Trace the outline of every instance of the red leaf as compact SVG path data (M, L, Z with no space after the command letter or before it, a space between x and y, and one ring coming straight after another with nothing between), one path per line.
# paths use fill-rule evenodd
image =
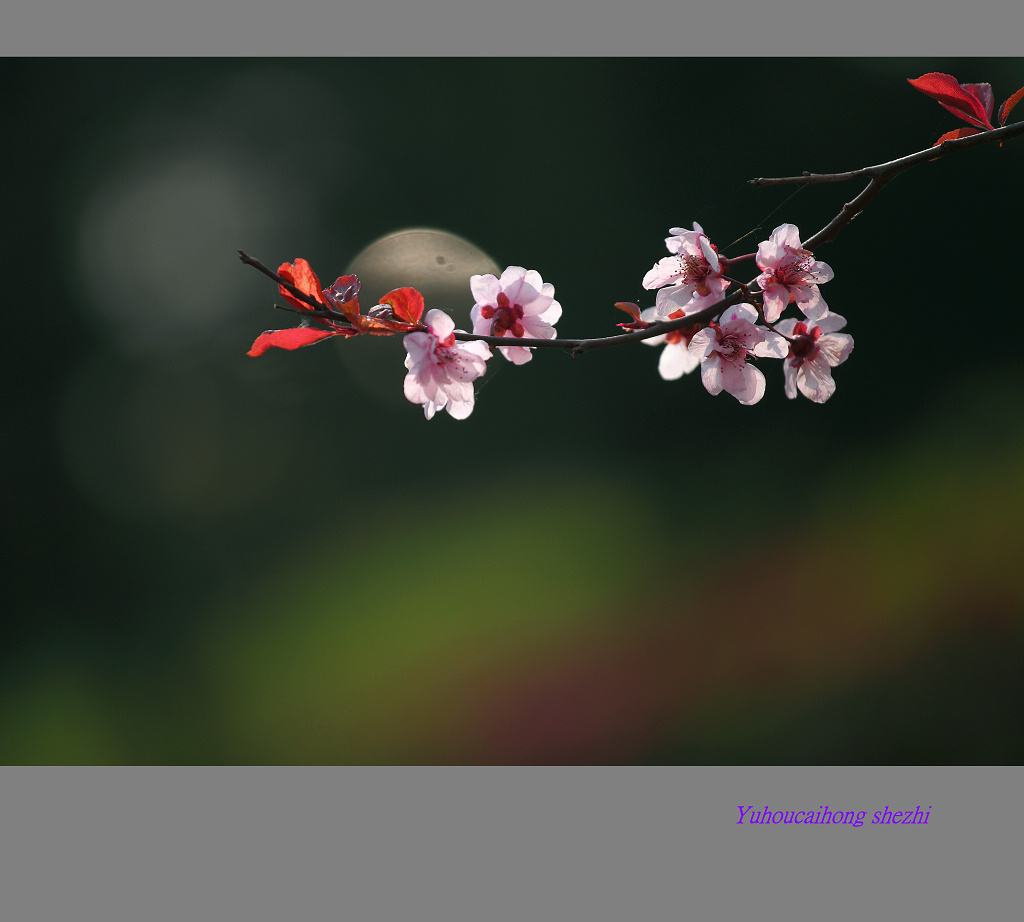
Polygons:
M923 75L915 79L908 79L910 85L937 101L946 109L976 127L990 129L994 128L990 121L991 109L987 113L984 101L979 95L984 84L972 84L962 85L951 75L936 72Z
M960 128L943 134L932 146L937 146L947 140L956 140L980 133L980 130L976 128Z
M349 319L359 333L374 335L391 335L410 332L420 329L419 319L424 309L423 295L414 288L402 288L394 290L383 296L379 304L370 309L366 316L350 316Z
M1014 107L1024 96L1024 86L1004 102L1000 108L999 121L1000 125L1004 126L1007 118Z
M424 309L424 299L422 294L416 289L409 287L403 287L392 291L382 297L379 303L383 305L389 305L392 309L394 316L401 320L411 324L418 324Z
M412 325L401 323L390 319L390 308L378 306L370 309L368 315L353 317L352 322L357 332L363 334L381 336L390 336L402 332L410 332L416 328Z
M335 331L318 329L311 327L297 327L281 330L266 331L257 337L247 355L254 357L262 355L268 348L275 347L291 351L320 341L326 338L337 335L355 335L355 330L351 334L341 331Z
M994 97L991 84L987 83L979 83L975 84L962 84L960 85L963 90L976 98L981 105L985 113L987 122L991 127L991 121L994 105Z
M338 278L332 287L323 292L323 296L332 304L341 310L347 319L351 321L361 313L357 297L361 284L357 276L353 275L346 275Z
M613 306L627 313L636 321L640 321L640 312L639 305L629 302L615 302Z
M649 328L652 324L641 319L640 310L639 305L629 302L615 302L613 306L629 314L633 318L632 322L615 324L616 326L628 331L640 330Z
M297 258L293 264L285 263L278 268L277 274L290 283L305 294L310 296L326 308L328 307L321 290L320 282L308 262L303 258ZM312 310L313 308L307 303L298 299L285 288L279 285L280 294L291 304L299 310Z

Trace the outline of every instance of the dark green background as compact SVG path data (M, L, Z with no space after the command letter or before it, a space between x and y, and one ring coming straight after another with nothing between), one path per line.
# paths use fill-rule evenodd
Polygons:
M0 762L373 762L996 763L1023 759L1024 368L1017 343L1022 142L952 156L903 174L820 255L836 272L823 293L857 342L827 405L785 400L779 365L767 366L768 394L755 408L706 394L696 375L666 383L656 373L657 351L635 346L570 357L547 351L520 369L494 358L469 421L431 420L401 398L404 352L398 340L331 342L293 354L244 355L259 331L289 324L272 283L237 261L240 247L272 266L304 255L328 284L366 244L393 230L426 225L466 237L499 262L539 269L563 306L562 336L612 334L617 300L653 301L640 285L671 227L698 221L727 255L749 252L783 221L811 235L860 190L859 184L753 189L750 177L852 169L921 150L959 122L904 81L933 70L994 84L997 104L1024 82L1021 60L536 59L378 60L3 60L5 314L2 359L3 612L0 637ZM471 300L445 308L467 326Z

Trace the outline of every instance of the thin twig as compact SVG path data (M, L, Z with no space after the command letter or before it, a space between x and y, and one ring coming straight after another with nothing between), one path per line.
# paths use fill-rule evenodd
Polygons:
M931 162L949 154L998 141L1004 141L1024 132L1024 122L1018 122L1011 125L959 139L945 141L931 148L889 162L842 173L823 174L805 173L800 177L761 178L750 180L750 185L765 186L798 183L812 184L843 181L869 176L869 183L856 198L845 204L840 212L826 226L806 240L803 245L807 250L812 250L833 239L843 227L850 223L893 177L904 170L923 162Z
M300 290L291 283L264 265L257 259L249 256L241 250L237 250L241 260L245 264L252 266L278 283L298 299L312 306L314 311L308 312L315 316L328 315L332 312L323 310L323 304L311 296Z
M772 178L757 178L747 181L751 185L761 187L766 186L801 183L812 184L844 181L864 176L893 175L918 163L936 160L948 154L997 141L1004 141L1024 132L1024 121L1000 128L984 132L964 138L945 141L928 149L885 163L845 172L820 174L805 172L801 176Z

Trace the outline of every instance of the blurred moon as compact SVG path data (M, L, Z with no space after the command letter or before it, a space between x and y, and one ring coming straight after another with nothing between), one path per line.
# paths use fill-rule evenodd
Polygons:
M377 240L355 257L346 272L358 275L362 284L360 299L365 309L377 302L381 296L398 287L414 287L424 295L427 310L437 308L445 311L462 327L474 302L469 286L470 276L477 274L501 275L501 269L488 255L464 238L438 230L419 228L393 232Z
M385 294L395 288L414 287L424 295L426 311L437 308L453 317L457 329L471 330L469 314L474 302L469 283L471 275L488 273L500 276L502 269L485 253L466 239L443 231L426 228L410 228L390 233L373 242L354 258L345 273L358 275L362 286L358 297L364 314ZM359 337L357 341L340 343L338 351L355 382L385 405L404 411L407 407L401 384L402 365L407 354L395 338Z

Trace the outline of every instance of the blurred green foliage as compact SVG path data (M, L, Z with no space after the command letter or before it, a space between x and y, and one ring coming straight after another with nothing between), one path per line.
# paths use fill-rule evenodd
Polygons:
M1021 60L3 60L6 176L3 246L8 266L0 467L6 536L0 682L0 762L393 762L996 763L1022 760L1023 367L1007 334L1013 302L1003 273L1024 241L1014 206L1022 194L1020 143L947 158L903 174L821 255L837 273L824 293L858 343L826 406L785 400L779 368L767 368L768 396L754 409L707 395L698 380L660 381L654 351L639 346L569 357L545 352L523 369L493 360L469 421L426 420L400 397L404 352L397 341L350 341L250 359L243 354L262 329L287 325L272 284L237 261L238 247L272 265L303 255L329 281L369 242L401 227L431 226L464 236L500 262L538 268L564 307L563 336L614 333L615 300L651 301L639 284L671 227L698 221L728 254L748 252L783 220L813 233L860 188L752 189L747 178L858 168L925 148L956 120L904 82L929 70L993 83L998 101L1024 83ZM392 377L367 376L367 355Z

